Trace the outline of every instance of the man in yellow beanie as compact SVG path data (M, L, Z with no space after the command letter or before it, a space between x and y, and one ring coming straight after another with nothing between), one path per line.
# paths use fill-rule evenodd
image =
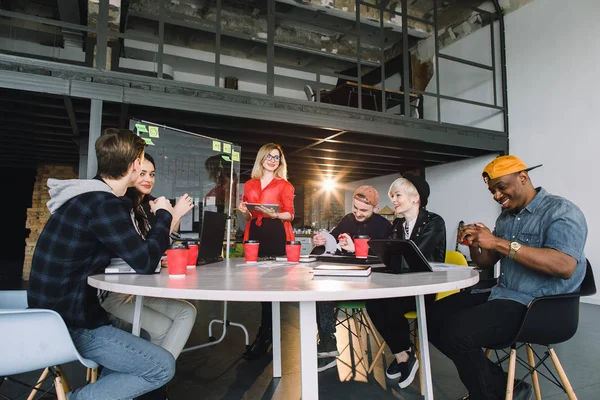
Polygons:
M503 208L493 232L480 222L465 226L458 232L457 241L468 244L472 260L481 268L491 268L500 260L501 273L496 286L489 291L464 291L436 302L429 314L429 340L455 363L462 381L468 390L470 400L505 398L506 378L501 368L487 358L482 349L492 345L504 343L514 338L526 313L528 304L537 297L578 291L587 269L584 248L587 236L587 225L584 215L576 205L561 197L550 194L540 187L535 189L527 172L538 167L528 167L516 156L509 155L496 158L484 168L482 176L493 198ZM529 399L532 395L531 385L521 381L514 389L514 399Z

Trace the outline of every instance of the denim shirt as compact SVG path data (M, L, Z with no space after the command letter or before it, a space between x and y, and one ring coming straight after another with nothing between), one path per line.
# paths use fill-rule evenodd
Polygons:
M501 256L501 274L498 285L492 289L489 300L498 299L508 299L527 305L536 297L574 292L578 290L585 274L586 268L586 259L584 253L584 248L587 236L587 226L585 218L581 210L573 203L561 197L549 194L542 188L536 188L537 194L531 202L517 214L505 211L497 218L494 236L510 241L515 241L530 247L555 249L572 257L578 261L573 275L568 279L564 279L535 271L506 256Z

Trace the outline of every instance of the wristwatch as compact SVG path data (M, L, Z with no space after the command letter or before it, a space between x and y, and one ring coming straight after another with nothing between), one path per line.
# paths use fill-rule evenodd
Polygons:
M511 242L510 245L509 258L513 259L517 251L521 248L521 244L517 242Z

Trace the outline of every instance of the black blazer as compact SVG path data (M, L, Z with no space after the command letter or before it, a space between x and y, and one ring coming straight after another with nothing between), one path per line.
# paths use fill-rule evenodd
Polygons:
M444 262L446 250L446 230L445 223L442 217L434 213L428 211L422 208L419 212L415 225L410 238L419 248L427 260L433 262ZM404 239L404 218L396 218L393 222L393 226L392 239Z

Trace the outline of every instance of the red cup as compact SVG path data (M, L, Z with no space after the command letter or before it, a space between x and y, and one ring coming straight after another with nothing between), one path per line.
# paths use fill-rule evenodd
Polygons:
M187 268L195 268L197 264L198 251L199 247L198 244L188 244L188 249L189 247L188 253L187 264Z
M180 243L171 245L169 249L167 249L168 273L172 276L184 276L186 273L186 269L188 258L188 245Z
M368 258L369 248L368 242L370 239L368 235L357 235L353 240L355 248L355 256L358 258Z
M244 249L245 259L246 263L253 263L258 261L258 257L259 243L257 240L249 240L243 243Z
M299 241L287 241L286 244L286 251L287 261L290 262L299 262L300 258L301 248L301 242Z

